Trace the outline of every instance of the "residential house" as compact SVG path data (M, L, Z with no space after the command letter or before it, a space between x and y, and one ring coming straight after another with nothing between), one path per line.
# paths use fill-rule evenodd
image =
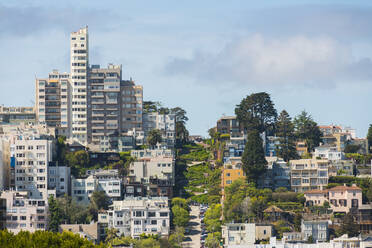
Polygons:
M328 220L302 220L301 227L301 231L305 240L308 240L311 236L314 241L324 242L328 240L329 239L329 235Z
M99 220L106 220L103 222L108 223L108 228L114 228L118 230L118 235L130 236L133 238L139 238L141 234L146 234L159 235L166 238L169 234L170 228L170 210L167 197L153 197L151 198L139 197L137 198L127 198L121 201L114 201L107 212L99 214Z
M222 239L224 240L224 244L228 247L238 245L253 245L256 241L263 240L269 240L273 233L272 225L261 224L249 223L229 223L222 226Z

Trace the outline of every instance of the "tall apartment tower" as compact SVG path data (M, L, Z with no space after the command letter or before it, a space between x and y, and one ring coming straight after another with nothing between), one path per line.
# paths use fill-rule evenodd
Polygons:
M92 65L89 76L88 105L89 106L88 113L88 142L93 145L99 145L100 137L107 136L113 133L117 133L119 136L121 123L120 112L121 106L120 85L122 73L122 65L117 65L109 64L107 68L102 68L98 65Z
M70 81L68 73L60 73L56 70L54 70L49 74L48 78L36 79L36 117L40 124L44 124L50 127L55 127L60 135L69 136L69 117L70 113L69 94Z
M71 68L70 72L71 96L70 100L71 106L71 123L70 127L71 131L70 133L72 140L75 140L82 144L86 145L88 142L88 106L87 102L88 84L89 55L88 34L88 27L80 29L76 32L71 32L70 51L70 62Z

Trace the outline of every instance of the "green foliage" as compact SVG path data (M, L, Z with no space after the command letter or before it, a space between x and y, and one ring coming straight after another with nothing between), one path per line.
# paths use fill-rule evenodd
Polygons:
M175 232L170 235L169 239L169 243L175 248L180 248L182 247L182 243L185 235L184 236L185 231L184 228L180 227L176 227Z
M278 144L276 149L277 153L277 156L282 158L287 162L292 159L296 159L299 157L296 150L296 146L295 142L296 138L294 132L294 126L288 113L284 110L279 115L276 127L276 136L279 137L279 144Z
M221 232L221 220L220 220L222 212L222 205L220 204L214 204L209 207L205 214L204 222L209 233L210 232Z
M344 152L347 153L357 153L361 147L361 145L347 144L345 147Z
M295 129L295 133L298 139L301 140L305 140L309 154L315 147L317 147L321 141L322 134L317 124L313 119L306 111L302 111L299 115L295 117L293 122L294 124Z
M184 146L186 147L184 148L188 149L188 153L184 154L182 154L180 158L187 161L207 161L209 157L209 153L205 150L203 146L195 144L189 144Z
M185 199L178 197L174 197L176 198L173 198L171 202L172 206L178 206L188 211L190 210L188 205L186 199Z
M86 248L105 247L102 245L95 245L89 241L80 237L78 234L74 234L70 232L65 232L61 233L45 231L37 231L33 233L26 231L22 231L15 235L7 230L0 230L0 247L22 248L26 247L49 248Z
M341 234L348 234L349 237L354 237L358 236L360 232L358 224L356 223L352 214L350 213L349 213L345 215L341 224L341 226L340 230Z
M367 154L351 153L346 153L345 155L347 159L352 159L357 165L366 164L370 162L372 158L372 154Z
M369 152L371 152L372 154L372 147L371 149L372 145L372 124L370 124L367 135L366 139L367 137L368 148Z
M309 244L311 244L315 243L315 241L312 235L310 235L307 240L308 245Z
M252 94L242 100L240 104L235 107L235 113L239 122L243 125L246 130L250 131L254 130L260 133L266 131L273 130L276 121L277 115L274 105L271 100L270 95L265 92L258 93Z
M160 107L161 107L161 103L159 102L148 101L144 101L143 104L143 111L144 113L157 112Z
M83 175L85 172L89 167L89 156L88 152L84 150L79 150L81 151L71 152L67 153L65 157L68 164L71 168L71 173L75 176Z
M162 136L160 131L156 129L154 129L150 131L147 138L147 142L151 147L155 147L157 144L162 142Z
M91 196L91 201L89 209L90 213L95 221L96 220L98 219L98 211L101 210L107 210L111 202L108 196L106 195L104 191L94 191Z
M77 203L72 197L66 195L64 196L56 199L57 205L56 210L57 208L60 212L61 210L62 219L61 223L71 224L80 223L88 223L94 218L91 215L88 207Z
M62 210L61 209L53 195L48 199L49 212L50 216L49 217L49 231L58 232L59 228L60 223L61 224L63 216Z
M187 210L177 205L176 205L172 207L173 219L173 224L176 226L183 227L187 226L187 224L190 218L189 213Z
M257 131L250 131L248 134L248 138L242 157L243 169L249 182L253 182L257 184L258 179L265 173L266 169L267 162L265 158L265 153L263 147L262 139Z
M59 163L64 164L66 161L66 146L65 142L66 138L65 136L57 136L56 151L56 159Z
M281 238L283 237L283 233L286 232L290 232L291 230L289 226L285 221L281 220L279 221L278 221L274 223L274 227L277 238Z
M220 243L221 237L222 237L221 232L212 232L214 233L209 233L205 241L205 246L209 248L218 248L220 247Z

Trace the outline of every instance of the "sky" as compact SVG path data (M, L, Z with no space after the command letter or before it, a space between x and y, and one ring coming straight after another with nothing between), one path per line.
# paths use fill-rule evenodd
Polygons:
M54 69L69 72L69 37L71 32L88 25L89 29L90 64L100 64L104 68L109 63L122 64L124 80L131 78L144 87L144 100L159 101L165 106L185 108L189 119L187 126L191 134L207 135L207 130L216 125L217 119L224 115L233 115L235 107L247 95L264 91L270 94L278 113L285 109L293 117L305 110L321 125L338 124L355 128L359 137L365 137L369 126L372 122L372 1L287 0L259 1L233 0L173 1L169 0L145 1L110 0L100 1L53 1L0 1L0 104L11 106L31 106L35 100L35 77L44 78Z

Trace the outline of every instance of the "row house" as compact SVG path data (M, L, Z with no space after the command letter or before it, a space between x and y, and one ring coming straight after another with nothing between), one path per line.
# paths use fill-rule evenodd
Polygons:
M114 228L118 230L118 235L130 236L133 238L139 238L141 234L158 235L162 237L166 237L169 235L170 227L170 210L167 197L152 197L146 198L139 197L135 198L130 198L120 201L114 201L113 203L105 213L100 213L98 217L98 222L103 224L106 223L108 228Z
M273 226L268 224L244 223L228 223L222 226L222 238L226 247L235 247L233 246L242 247L248 245L252 245L256 243L256 241L269 240L273 233Z
M304 195L306 199L305 206L315 206L313 205L322 206L325 202L329 202L330 206L334 213L347 213L351 211L351 209L355 209L359 208L362 204L362 189L358 187L354 184L353 186L337 186L330 189L322 190L313 190L305 192Z

